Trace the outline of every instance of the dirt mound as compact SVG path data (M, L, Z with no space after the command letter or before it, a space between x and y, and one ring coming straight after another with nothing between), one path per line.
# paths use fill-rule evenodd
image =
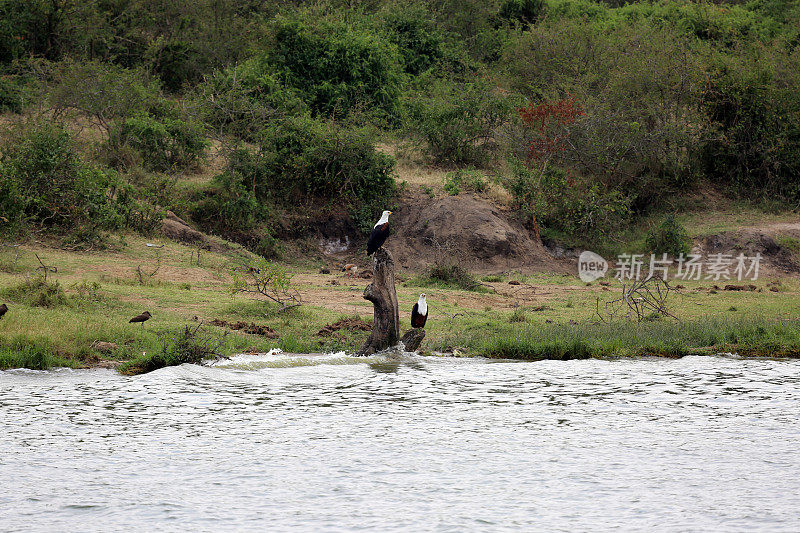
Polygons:
M166 217L162 220L161 227L161 232L167 237L173 240L186 243L205 243L205 236L200 232L190 227L187 223L170 211L168 211Z
M705 237L696 241L694 245L706 255L711 255L719 253L738 255L742 252L745 256L752 257L760 253L762 257L762 267L778 272L796 273L800 272L800 264L794 252L781 244L782 238L790 238L800 243L800 224L775 224L775 225L731 231Z
M209 236L193 228L185 221L176 215L171 211L167 211L167 215L161 222L161 233L168 238L175 241L188 244L194 244L199 246L203 249L218 252L222 252L227 251L227 247L214 242Z
M250 334L254 334L264 336L268 338L275 339L279 337L278 333L267 326L259 325L242 321L232 322L228 322L224 320L215 319L209 322L212 325L220 327L224 327Z
M357 331L371 331L373 326L369 323L359 318L344 318L332 324L329 324L322 328L317 334L318 336L327 337L332 336L341 329L347 329Z
M478 272L495 272L509 270L537 270L566 271L569 267L552 257L539 241L522 225L512 220L489 201L467 194L434 198L423 195L406 197L392 217L392 235L384 246L390 251L401 267L416 270L429 264L443 254L457 257L470 270Z

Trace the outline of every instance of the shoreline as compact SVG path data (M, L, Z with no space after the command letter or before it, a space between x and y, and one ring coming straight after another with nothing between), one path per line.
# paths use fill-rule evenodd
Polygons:
M230 269L248 253L237 247L223 252L207 251L198 265L192 247L167 240L125 235L122 246L102 252L65 251L34 244L21 245L14 269L0 270L0 296L10 307L0 322L0 366L48 367L63 360L73 367L114 367L164 350L165 341L189 327L216 344L218 354L265 352L277 348L287 353L355 352L368 335L374 309L361 295L369 280L352 277L332 269L332 273L319 273L327 265L321 260L281 262L302 300L302 306L281 311L265 299L232 295ZM396 276L401 325L408 327L411 308L421 291L427 294L431 312L421 353L458 351L462 355L529 360L650 355L675 358L692 353L735 352L754 357L800 357L800 282L793 276L768 275L752 283L752 291L718 289L707 281L687 281L671 292L666 305L678 319L653 317L638 323L616 318L614 323L602 323L597 316L598 303L618 298L622 286L615 279L588 284L564 273L509 273L480 277L481 292L464 290L441 284L422 284L415 271L401 269ZM43 287L25 281L36 278L37 257L59 268L47 281L54 294L35 292ZM149 309L154 317L143 326L128 323L129 318ZM151 272L160 264L159 272L141 284L137 278L137 268ZM115 346L109 354L96 349L98 340ZM148 242L163 245L157 255ZM235 325L239 330L213 324Z

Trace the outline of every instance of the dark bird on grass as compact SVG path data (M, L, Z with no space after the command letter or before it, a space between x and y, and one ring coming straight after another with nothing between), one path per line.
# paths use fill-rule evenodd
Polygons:
M425 293L421 294L417 303L415 303L412 309L411 322L412 327L417 328L424 328L428 314L428 310Z
M1 318L7 313L8 309L7 305L5 303L1 305L0 306L0 318Z
M146 311L130 319L129 323L141 323L143 327L144 322L150 319L151 315L149 311Z
M389 227L388 218L392 211L383 211L381 218L375 225L370 235L367 245L367 254L370 255L379 249L385 241L389 235Z

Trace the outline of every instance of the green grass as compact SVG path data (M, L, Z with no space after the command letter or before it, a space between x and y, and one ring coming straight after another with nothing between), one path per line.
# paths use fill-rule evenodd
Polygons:
M64 359L55 354L51 343L48 339L32 338L23 335L19 335L9 339L0 339L0 370L16 368L25 368L37 370L45 370L58 366L75 366L73 361Z
M491 289L483 285L476 279L474 275L457 263L450 259L446 259L435 262L428 267L425 272L409 280L406 284L407 286L429 288L452 289L457 289L481 293L485 293L492 292Z
M791 254L796 255L800 252L800 239L785 235L778 235L776 238L776 242L783 248L789 251Z
M591 357L653 356L680 357L691 354L709 354L723 352L738 352L753 356L775 356L796 357L800 352L800 321L773 321L761 319L734 319L709 318L690 321L629 322L544 325L529 326L493 335L473 345L473 353L487 357L529 360L552 359L579 359Z

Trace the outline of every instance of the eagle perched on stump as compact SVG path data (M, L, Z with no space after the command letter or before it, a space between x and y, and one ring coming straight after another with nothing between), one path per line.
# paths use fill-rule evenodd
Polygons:
M388 218L392 211L383 211L381 218L375 225L370 235L367 245L367 254L370 255L379 249L386 240L389 235L389 229Z

